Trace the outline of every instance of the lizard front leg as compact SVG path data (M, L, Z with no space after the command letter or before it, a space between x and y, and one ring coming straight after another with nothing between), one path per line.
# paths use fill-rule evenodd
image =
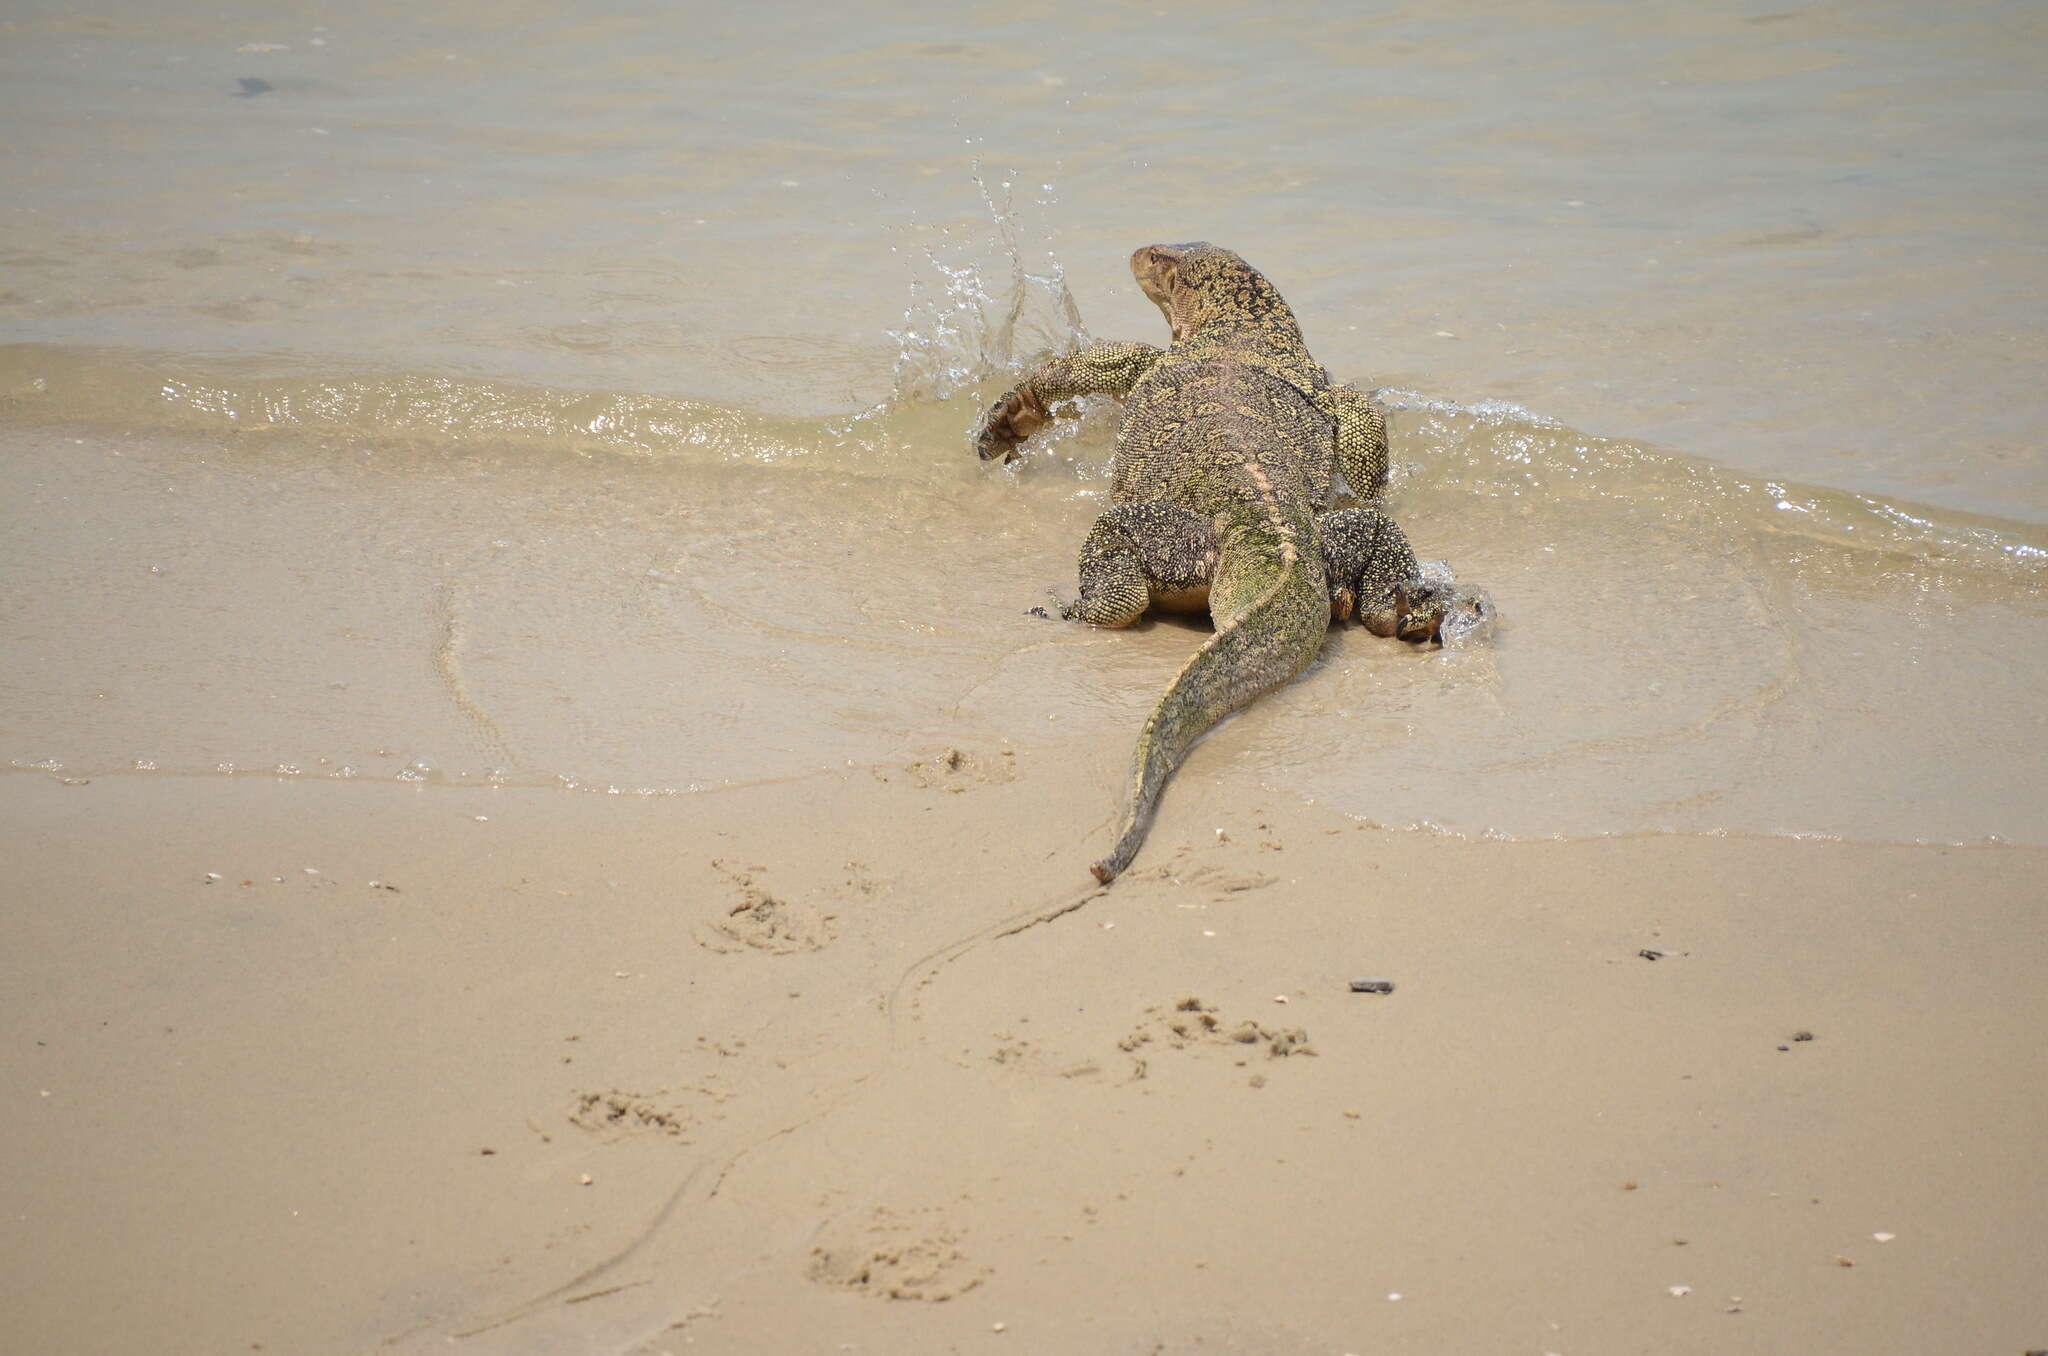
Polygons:
M1080 597L1061 611L1064 617L1110 628L1130 627L1153 605L1169 611L1197 611L1206 607L1219 549L1213 522L1188 510L1157 500L1115 506L1098 518L1082 548L1079 565Z
M1424 580L1407 537L1392 519L1376 509L1353 508L1327 512L1317 517L1317 532L1327 566L1333 621L1341 622L1355 615L1375 636L1397 636L1411 642L1438 641L1447 600L1442 589Z
M1068 356L1047 361L990 407L972 432L972 443L981 459L1014 460L1019 455L1015 448L1052 418L1052 407L1061 401L1088 394L1103 394L1123 399L1164 352L1150 345L1131 343L1098 344Z
M1331 385L1319 403L1324 412L1335 420L1335 448L1337 464L1351 493L1359 499L1377 499L1388 484L1389 448L1384 415L1377 403L1353 387Z

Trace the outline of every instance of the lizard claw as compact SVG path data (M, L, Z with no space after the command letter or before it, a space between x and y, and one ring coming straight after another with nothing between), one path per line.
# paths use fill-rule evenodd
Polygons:
M1396 589L1394 608L1396 615L1395 634L1404 641L1419 644L1432 643L1440 646L1442 642L1441 632L1449 599L1447 590L1429 583L1418 581Z
M1374 607L1358 611L1358 618L1372 634L1382 637L1396 637L1415 644L1442 643L1441 633L1450 596L1446 588L1417 578L1395 588L1392 595Z

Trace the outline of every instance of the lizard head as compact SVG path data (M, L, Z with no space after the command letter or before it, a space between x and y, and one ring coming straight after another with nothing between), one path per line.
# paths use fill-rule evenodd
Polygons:
M1142 291L1162 310L1176 343L1215 325L1249 325L1258 329L1281 331L1281 337L1299 344L1299 331L1289 308L1265 277L1231 250L1205 242L1148 245L1133 252L1131 270Z

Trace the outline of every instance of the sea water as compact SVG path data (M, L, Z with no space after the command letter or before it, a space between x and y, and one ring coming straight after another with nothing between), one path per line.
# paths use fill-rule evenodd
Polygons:
M1116 412L1102 401L1009 470L976 464L965 437L978 411L1041 356L1098 338L1164 339L1123 264L1137 244L1207 237L1243 252L1289 297L1321 362L1388 404L1396 469L1388 503L1424 554L1492 598L1499 624L1436 652L1342 631L1307 676L1216 732L1187 769L1399 828L1509 837L1675 831L2048 843L2038 676L2047 657L2048 472L2038 451L2047 116L2036 73L2048 19L2017 3L1950 13L1908 6L1310 6L1259 18L1228 6L753 9L641 5L118 5L17 5L0 24L0 581L0 762L21 775L334 777L674 796L959 746L1004 745L1113 789L1138 723L1201 629L1174 621L1109 635L1028 614L1073 583L1073 552L1102 501Z

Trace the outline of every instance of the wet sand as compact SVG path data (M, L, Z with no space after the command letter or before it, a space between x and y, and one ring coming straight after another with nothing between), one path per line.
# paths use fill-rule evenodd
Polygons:
M1047 748L1024 741L674 799L246 778L0 777L0 843L17 909L4 962L4 1136L23 1165L0 1189L10 1341L23 1351L1301 1351L2017 1352L2043 1342L2042 1022L2041 851L1662 836L1562 843L1484 843L1373 829L1268 794L1198 750L1137 869L1107 893L1082 888L1105 794ZM1389 995L1349 993L1360 977L1392 979Z

